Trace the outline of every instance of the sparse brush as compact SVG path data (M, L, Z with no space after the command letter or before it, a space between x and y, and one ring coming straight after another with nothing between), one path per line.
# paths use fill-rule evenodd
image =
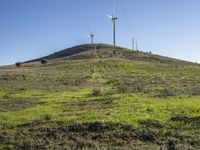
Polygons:
M165 89L158 91L158 92L155 96L159 97L163 97L174 96L177 94L175 90L171 90L166 88L167 89Z

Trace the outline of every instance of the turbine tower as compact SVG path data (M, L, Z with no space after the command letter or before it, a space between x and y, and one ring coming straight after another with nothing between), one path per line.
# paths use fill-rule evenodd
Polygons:
M138 41L136 40L135 42L136 46L136 50L138 50Z
M116 43L116 36L115 38L116 33L115 28L116 30L115 25L115 23L117 19L117 18L114 14L115 7L113 7L113 11L112 16L108 15L107 16L112 20L113 26L113 44L115 47Z
M91 43L92 45L94 41L94 37L95 35L91 32L89 36L91 39Z
M135 46L135 39L133 37L132 42L132 49L134 52Z

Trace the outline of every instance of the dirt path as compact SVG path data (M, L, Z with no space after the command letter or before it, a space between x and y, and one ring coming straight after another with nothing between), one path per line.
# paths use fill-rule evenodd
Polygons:
M97 61L96 59L93 70L92 79L92 80L94 84L99 83L102 79L104 70L102 66L102 58L98 50L98 48L94 48L94 52L97 57Z

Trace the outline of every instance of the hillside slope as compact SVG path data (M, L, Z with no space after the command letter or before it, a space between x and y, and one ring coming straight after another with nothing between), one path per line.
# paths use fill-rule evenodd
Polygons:
M196 149L200 149L200 66L195 64L155 55L139 52L134 52L118 47L114 50L106 45L93 49L86 45L69 52L64 51L44 58L50 59L47 64L41 64L38 59L24 64L18 68L15 66L6 66L0 68L0 149L98 149L132 149L153 150L157 149L170 150L176 149L181 150Z
M74 60L81 59L93 59L101 57L101 58L105 58L112 59L110 58L117 59L125 59L133 61L151 62L158 63L171 63L188 64L192 64L191 62L175 59L167 57L156 55L145 52L139 51L133 51L129 49L117 46L115 47L111 45L105 44L84 44L86 45L81 45L69 48L63 50L47 56L33 60L27 62L32 62L39 61L42 59L46 59L50 60L55 59Z

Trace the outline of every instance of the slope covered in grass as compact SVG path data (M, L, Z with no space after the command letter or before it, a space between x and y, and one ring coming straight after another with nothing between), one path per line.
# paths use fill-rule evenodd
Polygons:
M190 63L140 52L131 52L127 50L106 49L105 47L98 47L86 54L84 50L69 57L64 57L53 60L49 60L47 64L42 64L38 62L25 63L19 69L14 66L0 67L0 148L3 149L148 149L178 149L182 150L200 148L200 65ZM87 59L82 55L95 56Z
M100 44L86 44L73 47L62 50L63 51L56 52L47 56L40 58L28 61L26 62L35 62L39 61L43 59L53 60L57 59L62 60L71 60L90 59L106 58L111 59L125 59L134 61L138 61L156 63L180 64L191 65L191 64L196 65L193 63L189 62L158 55L153 54L150 52L145 52L137 50L138 51L132 51L129 49L121 47L118 46L114 47L111 45L99 43Z

